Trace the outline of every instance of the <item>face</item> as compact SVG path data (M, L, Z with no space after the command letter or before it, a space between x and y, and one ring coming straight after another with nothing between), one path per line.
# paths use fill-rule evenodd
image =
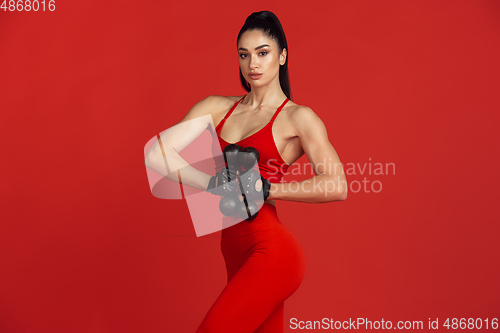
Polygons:
M263 86L274 80L279 80L279 67L285 63L286 57L286 48L280 55L276 42L272 39L266 36L260 30L248 30L242 34L238 43L239 64L242 73L244 77L251 86Z

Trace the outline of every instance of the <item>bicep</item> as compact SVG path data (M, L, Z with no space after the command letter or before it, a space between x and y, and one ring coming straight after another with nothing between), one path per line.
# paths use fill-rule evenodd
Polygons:
M211 113L221 100L221 96L212 95L206 97L195 104L185 115L176 125L191 120L193 120L206 115L210 115Z
M203 133L207 128L209 126L213 126L213 122L211 114L212 95L196 103L177 124L169 128L161 133L160 136L162 144L167 147L172 147L175 151L180 152Z
M342 174L343 170L339 156L329 140L326 127L321 119L309 108L305 108L299 109L294 116L294 124L303 149L316 174L326 174L331 175Z
M213 128L213 121L211 113L213 110L216 103L217 96L208 96L194 105L178 123L164 131L160 135L160 139L153 146L150 151L155 156L161 154L161 150L172 149L178 152L182 151L184 149L204 132L209 126Z

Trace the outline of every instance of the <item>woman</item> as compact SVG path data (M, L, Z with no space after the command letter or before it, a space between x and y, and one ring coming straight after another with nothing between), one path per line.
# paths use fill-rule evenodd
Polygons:
M288 47L284 32L278 18L269 11L254 12L247 18L237 37L241 83L248 93L243 96L210 96L197 103L179 123L211 115L216 126L216 131L222 150L232 142L244 147L255 147L260 153L259 168L262 176L270 182L269 196L260 209L256 218L251 221L242 221L221 231L221 248L226 264L228 283L206 315L196 333L283 332L283 321L284 301L298 288L303 279L305 264L302 249L296 240L278 219L275 200L285 200L315 203L345 200L347 196L345 178L340 160L328 139L324 124L310 108L296 104L291 99L288 75ZM281 178L291 164L305 153L314 169L316 177L296 183L280 183ZM212 176L200 172L197 177L182 182L201 189L207 189ZM178 143L177 152L184 147Z

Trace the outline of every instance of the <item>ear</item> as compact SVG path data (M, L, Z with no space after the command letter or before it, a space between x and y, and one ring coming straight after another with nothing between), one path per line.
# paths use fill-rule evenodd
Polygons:
M280 55L279 60L280 65L284 65L286 60L287 55L287 51L285 47Z

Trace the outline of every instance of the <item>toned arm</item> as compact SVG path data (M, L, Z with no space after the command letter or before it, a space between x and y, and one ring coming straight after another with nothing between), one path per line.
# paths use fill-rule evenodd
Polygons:
M182 119L175 125L163 132L146 155L145 162L146 166L155 171L162 176L173 181L179 182L202 190L206 189L211 176L192 167L178 154L204 132L208 126L213 126L213 121L211 112L216 111L221 105L222 96L209 96L200 101L192 107ZM182 169L182 177L180 177L180 169Z
M269 199L296 201L314 203L318 203L345 200L347 197L347 184L342 164L334 148L328 138L326 127L320 118L308 107L302 106L292 111L290 116L291 124L300 140L301 145L312 166L316 176L299 182L289 183L278 183L272 184L271 193Z

